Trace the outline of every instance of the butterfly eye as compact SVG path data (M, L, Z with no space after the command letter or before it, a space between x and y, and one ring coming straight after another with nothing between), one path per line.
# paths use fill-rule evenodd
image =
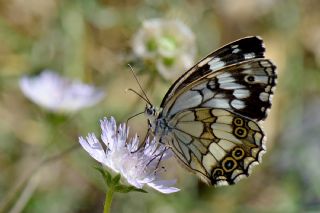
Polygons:
M153 111L154 111L152 108L148 107L146 109L146 114L149 115L153 115Z

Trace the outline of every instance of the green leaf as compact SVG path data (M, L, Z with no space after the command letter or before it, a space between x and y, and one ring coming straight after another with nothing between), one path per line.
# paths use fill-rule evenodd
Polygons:
M102 176L105 177L105 173L104 169L100 166L95 166L94 168L99 171Z
M106 174L105 178L105 182L106 182L108 186L110 186L112 181L112 176L106 169L105 172L105 176Z
M142 189L136 188L134 187L133 191L145 193L149 193L148 192Z
M114 186L116 187L114 188L116 192L125 193L127 193L133 191L145 193L148 193L145 190L137 188L133 186L120 185L116 185L118 186Z
M120 179L121 179L121 175L119 174L118 174L112 179L112 183L110 183L114 186L119 185Z
M100 172L103 177L104 180L108 187L112 186L111 185L112 178L111 174L106 170L102 168L104 167L98 166L94 168L96 169Z
M123 193L127 193L131 191L132 189L129 187L122 185L119 185L115 186L114 190L117 192Z

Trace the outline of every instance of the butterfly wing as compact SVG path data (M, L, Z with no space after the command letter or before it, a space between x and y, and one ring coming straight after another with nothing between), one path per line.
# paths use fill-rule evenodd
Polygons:
M250 174L252 166L257 164L261 161L261 157L265 150L264 140L265 136L257 122L266 118L268 110L271 106L271 100L277 77L274 64L269 60L264 58L264 48L262 40L257 37L248 37L229 44L207 56L177 80L170 88L161 104L162 110L157 119L158 123L155 133L169 145L181 163L194 172L207 183L214 185L224 185L236 183L242 178Z
M204 182L214 185L227 185L236 183L242 178L247 176L251 173L252 166L258 164L261 160L261 155L265 152L264 135L263 131L256 122L240 115L223 109L198 108L200 109L188 110L178 113L170 121L169 125L172 130L169 135L169 144L178 160L190 170L197 174Z
M204 107L211 108L223 108L245 116L258 121L266 118L269 108L270 110L273 93L276 83L277 76L275 71L275 67L271 61L267 59L260 58L258 59L253 59L230 65L219 70L199 77L199 78L173 95L163 107L162 116L169 118L173 117L177 113L184 110Z
M256 58L264 58L264 54L265 50L262 39L258 37L254 36L252 37L246 37L233 42L224 46L208 55L191 68L178 79L170 88L162 101L161 106L164 106L171 97L180 90L184 88L202 76L205 76L206 74L215 72L220 69L232 64L241 63L239 62L245 61Z

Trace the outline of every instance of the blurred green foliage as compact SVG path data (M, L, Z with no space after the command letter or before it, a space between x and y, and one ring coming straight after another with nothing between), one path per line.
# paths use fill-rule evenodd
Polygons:
M0 0L0 172L0 211L33 213L48 212L102 212L104 197L103 180L93 167L97 164L80 148L61 154L65 150L78 145L78 137L92 131L99 135L99 118L113 115L122 122L134 113L143 110L144 103L131 93L126 93L125 88L138 88L125 63L131 59L131 39L144 20L157 17L179 19L188 25L196 35L199 59L225 43L249 35L259 35L264 39L267 50L266 54L278 67L279 79L271 113L264 125L268 138L267 144L268 150L261 165L255 168L252 175L234 186L213 188L203 184L173 161L168 169L169 176L178 177L178 185L183 191L170 195L163 195L148 189L148 194L138 193L120 194L115 197L112 208L113 212L166 212L170 213L187 212L193 213L206 212L320 212L319 137L320 109L320 3L316 0L299 1L295 0L242 0L234 1L228 0L200 1L164 0L160 1L144 0L123 1L115 0L10 0ZM19 77L25 74L34 74L45 68L50 68L67 76L100 86L108 95L102 103L72 115L61 116L48 113L24 98L18 86ZM171 83L155 78L151 86L145 85L152 102L158 105ZM141 117L130 121L131 131L143 135L147 127L145 118ZM146 85L151 74L145 72L138 78Z

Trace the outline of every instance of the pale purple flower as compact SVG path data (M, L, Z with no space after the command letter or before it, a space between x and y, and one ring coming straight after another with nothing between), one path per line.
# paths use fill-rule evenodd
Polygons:
M80 137L79 141L82 146L92 157L103 165L111 169L115 172L120 174L129 184L138 188L142 188L145 184L163 193L173 193L181 190L172 186L177 182L174 180L163 180L161 176L163 170L158 166L159 160L166 158L169 154L165 147L156 142L155 139L151 140L147 139L145 146L139 148L139 140L137 136L133 137L129 141L128 137L129 131L125 124L121 124L117 128L115 119L112 117L109 119L105 118L100 121L102 132L101 137L103 144L99 141L93 133L88 134L87 138Z
M136 34L134 35L132 43L133 51L137 57L154 63L157 70L165 79L174 79L193 65L196 53L195 37L192 31L182 22L178 20L169 20L157 18L144 21L142 26Z
M101 101L104 96L104 92L98 89L93 86L76 81L72 81L63 77L59 75L53 71L49 70L45 70L37 76L25 76L20 79L20 87L25 96L35 103L48 110L55 112L74 112L86 107L94 105L98 102Z

